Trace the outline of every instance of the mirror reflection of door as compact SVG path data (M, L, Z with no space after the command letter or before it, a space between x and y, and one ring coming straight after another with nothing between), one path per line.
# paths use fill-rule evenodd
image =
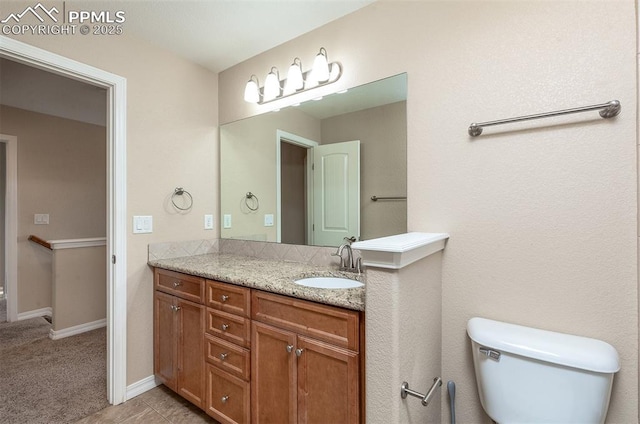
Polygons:
M319 246L337 246L344 243L344 238L360 239L360 140L316 146L313 150L314 160L314 192L313 196L314 202L313 239L312 244Z
M314 141L278 130L279 169L278 176L278 216L277 221L278 241L283 243L325 246L337 246L343 243L345 237L360 238L360 141L354 141L321 145Z

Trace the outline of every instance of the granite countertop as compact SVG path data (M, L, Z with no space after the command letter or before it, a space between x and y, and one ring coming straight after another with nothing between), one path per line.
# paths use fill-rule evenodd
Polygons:
M278 261L245 256L226 254L206 254L169 259L151 260L147 263L151 266L202 277L241 286L248 287L354 310L364 311L365 305L365 287L349 289L325 289L306 287L293 283L300 278L332 276L356 279L364 283L363 275L359 275L340 271L330 267L323 267L293 262Z

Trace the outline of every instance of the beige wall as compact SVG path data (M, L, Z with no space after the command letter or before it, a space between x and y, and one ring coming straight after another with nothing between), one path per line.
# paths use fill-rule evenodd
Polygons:
M134 215L152 215L154 233L133 235L129 226L127 247L127 384L132 384L153 374L152 273L147 264L147 245L153 242L216 238L219 234L218 230L203 230L203 214L217 214L218 206L217 75L174 54L131 36L124 28L125 34L121 36L102 37L16 36L18 40L124 77L127 81L127 212L130 226ZM179 213L171 207L170 196L178 185L191 192L194 200L192 209L185 213Z
M229 122L272 107L283 107L291 98L266 106L247 105L239 94L249 75L275 66L285 70L294 56L308 64L319 47L324 46L332 59L343 63L343 78L327 89L338 90L402 72L408 72L408 226L410 231L450 232L451 236L443 255L442 298L442 337L432 339L442 347L442 378L457 382L458 423L487 422L478 400L466 327L468 318L479 316L603 339L617 347L623 366L615 381L608 422L636 422L638 418L638 336L636 112L636 34L634 1L618 1L512 2L379 2L236 66L220 74L220 122ZM488 129L482 137L473 140L466 134L469 123L605 102L616 98L622 102L623 114L610 121L600 120L595 112ZM447 402L443 402L442 421L448 421ZM320 95L318 90L293 99Z
M58 331L84 324L92 323L106 318L106 246L101 246L67 249L57 249L52 252L53 291L52 295L53 305L53 330Z
M360 198L361 224L360 239L365 240L397 234L405 233L407 228L407 202L400 200L379 201L375 202L371 200L371 196L406 196L407 188L407 160L406 139L407 135L406 114L406 101L391 104L342 115L322 120L322 144L357 140L361 140L361 185Z
M106 208L106 131L104 127L4 106L0 110L0 133L17 136L18 161L18 314L52 306L51 299L51 253L40 246L28 241L28 236L32 234L47 240L105 236ZM34 225L34 214L49 213L50 225Z

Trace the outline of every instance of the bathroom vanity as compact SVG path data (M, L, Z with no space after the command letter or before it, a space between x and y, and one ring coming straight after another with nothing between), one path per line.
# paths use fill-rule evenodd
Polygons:
M149 261L154 268L154 372L157 379L222 423L301 422L329 422L364 423L364 287L349 289L321 289L296 285L295 280L311 276L352 276L325 268L295 263L221 254L210 254L191 257Z

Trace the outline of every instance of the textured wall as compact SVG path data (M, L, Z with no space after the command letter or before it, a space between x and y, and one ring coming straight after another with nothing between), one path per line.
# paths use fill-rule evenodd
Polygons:
M431 341L442 345L442 379L456 381L458 389L458 423L488 422L479 403L465 328L468 318L480 316L603 339L619 349L623 369L615 378L609 422L636 422L638 418L638 335L636 113L636 34L634 1L608 2L567 1L471 2L379 2L220 73L220 122L225 122L247 116L266 107L245 104L238 95L248 76L274 65L284 70L296 55L308 64L320 45L344 67L343 77L328 90L347 88L402 72L408 72L408 230L451 233L451 237L443 255L442 302L442 338ZM623 113L610 122L590 113L487 129L482 137L472 140L467 133L469 123L605 102L617 98L623 104ZM295 101L321 94L320 90L300 95ZM443 421L448 421L448 409L443 402ZM286 99L269 107L285 107Z

